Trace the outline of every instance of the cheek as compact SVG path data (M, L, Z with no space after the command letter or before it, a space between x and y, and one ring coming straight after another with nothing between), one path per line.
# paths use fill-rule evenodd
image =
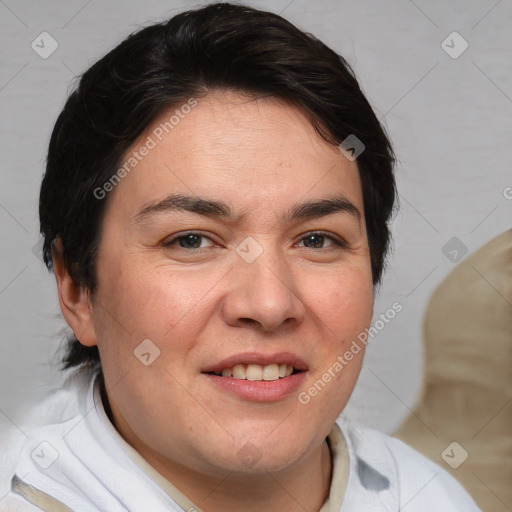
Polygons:
M146 335L150 333L144 331L150 327L152 331L159 326L150 319L157 317L169 327L173 325L173 319L180 316L180 312L186 311L187 305L187 296L179 293L179 283L173 282L172 276L154 269L145 269L134 262L123 262L114 269L108 275L104 272L100 281L101 285L98 291L99 301L111 307L115 317L111 319L119 322L119 327L125 329L129 333L140 335Z
M326 279L319 280L311 279L307 284L311 296L310 304L313 305L316 316L322 320L325 329L330 332L331 337L335 337L340 341L346 341L347 337L356 336L370 324L373 312L373 285L370 272L363 267L335 274Z
M104 359L110 356L114 357L118 365L122 359L129 364L134 364L133 352L143 340L149 339L160 349L162 358L160 362L167 358L167 354L172 354L172 360L176 363L184 358L211 312L208 292L220 278L212 271L207 274L197 270L188 272L174 270L166 265L154 266L142 265L139 258L127 258L117 267L105 265L111 272L102 272L95 313L95 326L100 350Z
M339 273L330 280L322 280L325 285L313 287L315 298L309 302L314 305L313 317L319 318L317 326L323 333L315 349L316 358L308 388L303 403L311 401L324 412L316 411L320 414L327 414L335 418L341 411L346 403L355 385L361 369L366 346L357 339L370 325L373 312L373 286L371 274L365 266L351 270Z

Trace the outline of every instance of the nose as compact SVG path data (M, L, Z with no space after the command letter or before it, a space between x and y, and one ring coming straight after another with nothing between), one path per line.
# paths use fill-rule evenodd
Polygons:
M249 263L237 256L236 267L229 274L229 290L225 297L223 308L224 319L229 325L239 327L251 325L255 325L264 332L270 332L285 324L301 323L305 313L305 307L297 289L297 279L286 260L276 252L267 247L255 261Z

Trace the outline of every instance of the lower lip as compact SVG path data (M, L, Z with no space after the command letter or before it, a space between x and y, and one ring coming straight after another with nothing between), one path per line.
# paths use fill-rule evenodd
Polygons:
M274 381L252 381L219 376L210 374L204 374L212 384L221 387L221 388L238 396L242 399L259 402L271 402L280 400L297 391L306 376L307 371L303 371Z

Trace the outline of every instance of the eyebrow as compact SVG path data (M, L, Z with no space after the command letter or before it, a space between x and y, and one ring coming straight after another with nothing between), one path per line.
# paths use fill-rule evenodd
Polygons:
M135 223L139 223L158 213L168 213L185 211L211 218L222 218L228 220L241 220L246 214L236 215L229 205L220 201L174 193L160 201L147 204L135 217ZM343 195L335 197L295 204L282 218L286 222L290 223L294 221L307 220L319 218L337 213L346 213L361 221L361 213L357 207Z

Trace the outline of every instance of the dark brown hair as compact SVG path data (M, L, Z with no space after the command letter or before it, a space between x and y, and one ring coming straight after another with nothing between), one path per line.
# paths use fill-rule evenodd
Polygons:
M350 135L356 136L366 147L357 159L362 186L367 232L374 286L380 283L390 238L388 223L395 203L394 156L390 141L359 86L352 69L344 59L313 36L302 31L278 15L239 5L217 3L206 7L181 13L167 21L147 27L131 35L87 70L70 96L57 120L50 140L46 171L42 182L39 208L44 260L48 268L52 269L51 247L54 241L60 239L67 269L74 280L94 294L96 287L95 259L101 236L100 227L107 199L99 199L93 192L112 178L128 148L161 112L192 97L199 98L214 90L234 90L257 96L269 96L286 100L307 114L319 135L332 144L338 145ZM64 367L100 364L97 347L87 348L73 337L69 342Z

